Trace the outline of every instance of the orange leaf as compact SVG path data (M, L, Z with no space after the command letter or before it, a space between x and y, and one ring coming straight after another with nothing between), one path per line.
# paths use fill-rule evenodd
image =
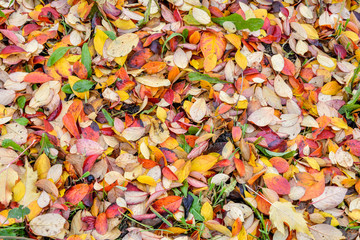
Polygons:
M178 179L178 177L174 174L176 173L173 173L169 167L165 166L162 170L162 174L165 175L163 176L170 180L177 181Z
M167 212L162 208L164 208L173 213L178 210L182 202L182 198L178 196L167 196L169 197L162 198L153 203L153 207L157 212L162 213L160 214Z
M67 202L69 202L74 205L78 204L88 193L90 187L86 184L78 184L74 186L67 190L64 197Z
M78 61L74 63L73 68L73 72L81 79L86 79L88 74L87 75L87 70L85 66L79 61Z
M306 191L304 195L300 200L301 201L306 201L315 198L319 196L324 192L325 188L325 177L322 171L320 172L311 174L306 172L298 173L296 175L297 181L298 179L297 185L303 187L307 190Z
M289 76L294 76L296 71L295 70L295 66L289 59L285 58L284 59L284 67L282 71L281 72L286 75Z
M44 73L40 72L33 72L28 74L27 74L24 79L24 82L35 83L44 83L52 80L54 79L50 76Z
M71 105L70 106L68 110L68 114L69 113L74 117L75 121L77 121L80 114L83 109L83 104L81 100L79 99L75 99Z
M243 177L245 174L245 166L243 162L244 161L239 160L241 159L234 158L233 161L234 159L235 166L238 173L240 177Z
M242 135L242 131L240 127L234 126L232 129L232 135L234 142L236 142L240 140Z
M291 187L289 182L283 177L277 174L273 173L266 173L263 177L264 180L267 187L273 190L279 194L282 195L288 194L290 193L290 189Z
M232 235L233 237L238 235L240 232L242 228L242 223L240 219L241 218L237 218L234 222L232 228Z
M63 120L64 125L66 128L70 133L70 134L74 136L75 138L80 139L80 134L73 115L69 112L64 115Z
M289 167L289 164L284 158L280 157L274 157L269 160L271 164L272 164L274 168L276 168L279 173L283 173L287 171L288 171Z
M106 215L105 213L100 213L96 219L95 224L95 228L96 230L99 234L104 235L108 230L108 225Z
M200 47L203 54L205 58L212 54L216 54L217 60L218 60L223 56L226 46L226 40L222 32L215 33L213 32L204 32L201 37L200 43Z
M176 66L174 66L174 68L173 66L169 72L168 77L169 81L173 82L180 72L179 68Z
M266 215L269 215L269 213L271 205L268 201L264 200L267 198L261 193L258 193L258 194L255 199L257 203L257 207L259 211Z
M146 70L147 74L154 74L159 72L165 69L166 65L166 63L164 62L149 62L145 64L142 68Z

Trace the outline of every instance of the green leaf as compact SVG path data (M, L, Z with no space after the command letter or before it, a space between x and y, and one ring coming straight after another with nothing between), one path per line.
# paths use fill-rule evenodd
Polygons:
M201 208L202 206L199 197L198 197L189 191L189 196L190 194L193 198L193 202L191 206L190 211L194 216L195 220L200 221L204 221L204 219L202 215L201 214Z
M74 84L72 89L75 91L80 93L85 92L91 89L91 88L96 84L88 80L80 80L78 81Z
M188 193L189 186L187 181L185 179L184 184L184 185L180 187L180 189L184 197L186 198Z
M82 47L81 59L81 63L86 67L88 75L88 78L90 78L92 74L92 70L91 65L92 61L90 52L87 43L84 43Z
M70 84L65 84L61 89L64 93L68 94L72 94L73 92L71 88Z
M114 32L110 31L104 31L104 32L111 40L115 40L116 38L116 34Z
M0 10L0 17L6 17L6 16L2 10Z
M199 128L192 126L190 126L188 130L188 132L191 136L192 135L196 134L199 130Z
M43 152L50 158L55 160L56 156L51 155L50 150L50 148L54 148L54 146L50 141L46 133L43 133L40 142L41 149L39 155Z
M25 96L21 96L17 98L17 103L18 105L22 110L25 106L26 100L26 97Z
M109 125L114 126L114 121L109 113L104 109L102 109L102 112L107 120L109 124Z
M53 52L48 60L47 65L49 67L53 65L65 55L67 51L73 47L74 46L71 46L67 47L60 47L58 48Z
M29 122L30 121L26 118L22 117L23 118L15 119L15 121L21 125L26 126Z
M246 20L243 19L242 16L236 13L230 15L229 16L217 18L212 18L212 21L222 26L224 22L225 22L229 21L234 23L238 31L239 30L248 29L251 31L255 31L259 30L263 26L264 22L262 19L258 18L253 18Z
M23 207L25 206L21 205L17 208L14 208L10 210L8 214L8 218L11 218L22 219L22 218L30 213L30 209L27 207Z
M289 158L294 156L298 153L296 151L284 152L274 152L267 149L258 145L256 145L256 148L260 150L266 157L278 157Z
M23 148L12 140L10 139L4 139L2 142L2 147L6 148L11 147L15 150L21 152L25 151L24 150Z
M221 83L229 83L231 82L224 81L217 78L211 77L207 74L202 74L198 72L192 72L188 74L188 76L190 81L197 81L204 80L212 84Z

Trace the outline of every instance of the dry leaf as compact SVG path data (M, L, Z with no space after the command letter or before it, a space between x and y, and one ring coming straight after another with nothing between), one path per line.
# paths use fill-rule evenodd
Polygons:
M66 219L59 214L53 213L46 213L48 214L41 215L33 219L29 224L31 229L36 235L48 237L54 236L60 233L64 228L65 222L66 224Z
M269 215L270 215L270 219L272 223L280 232L284 234L285 232L284 223L285 223L289 226L290 230L295 230L299 232L305 233L310 235L310 232L307 226L307 224L301 213L296 212L293 205L289 202L276 202L271 205Z

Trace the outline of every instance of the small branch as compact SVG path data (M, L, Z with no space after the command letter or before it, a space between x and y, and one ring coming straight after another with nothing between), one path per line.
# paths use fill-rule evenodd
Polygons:
M32 145L36 142L35 140L22 152L21 153L18 157L11 161L6 167L1 170L0 169L0 174L8 169L13 163L17 162L22 155L30 148L32 147Z

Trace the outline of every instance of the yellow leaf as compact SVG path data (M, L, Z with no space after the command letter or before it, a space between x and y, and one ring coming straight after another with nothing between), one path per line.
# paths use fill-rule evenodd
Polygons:
M125 64L127 57L127 55L123 56L114 58L114 61L121 66Z
M241 230L237 236L237 239L240 240L247 240L247 235L248 235L243 225L241 229Z
M129 99L130 96L129 95L126 91L120 90L121 91L116 91L116 92L119 96L121 101L125 101L125 100Z
M266 16L267 18L267 14L268 14L266 9L257 9L253 11L256 18L260 18L264 20L265 20Z
M51 166L50 165L50 161L48 157L44 153L39 156L34 165L34 168L37 172L39 179L45 179L47 176L47 174Z
M113 24L118 28L122 30L129 30L137 27L136 26L133 22L134 21L128 20L124 20L119 18L115 21L112 21Z
M180 234L184 233L188 231L189 230L178 227L170 227L165 230L172 232L174 234Z
M269 214L270 216L270 220L275 227L282 233L285 234L284 222L285 223L286 223L290 229L291 230L296 230L296 231L308 234L310 236L311 234L307 226L307 223L304 218L302 214L295 211L294 206L289 202L281 202L277 201L272 204L270 208Z
M339 85L337 81L333 81L326 83L321 89L321 93L328 95L334 95L339 91L342 89L341 85Z
M13 201L18 202L24 197L25 193L25 186L23 182L21 181L19 181L14 187L12 190L14 195L13 197Z
M318 163L314 158L309 157L305 157L303 158L307 161L311 168L315 169L319 171L320 171L320 167Z
M235 55L235 60L236 62L240 67L241 68L244 70L247 66L247 60L246 56L241 53L240 50L238 50Z
M21 181L24 183L25 187L25 192L24 196L20 202L19 200L19 204L26 206L28 206L32 201L37 200L40 194L40 193L37 192L37 188L35 185L36 180L37 182L38 177L37 172L33 170L31 166L27 160L25 163L25 167L26 171Z
M208 72L214 69L216 65L217 61L217 57L215 53L212 53L205 57L204 62L204 69L207 73Z
M344 31L346 32L342 33L350 39L356 44L359 42L359 37L355 32L349 31Z
M307 37L310 39L319 39L319 37L317 32L313 26L309 24L300 24L305 30L307 34Z
M58 61L54 64L56 72L62 76L62 77L67 78L72 74L72 70L71 72L72 67L68 61L64 58L59 59Z
M213 209L209 202L205 202L202 207L201 210L201 215L204 217L205 221L212 220L213 218Z
M181 167L178 171L177 170L175 174L178 178L178 182L182 183L189 175L191 170L191 161L187 161L182 168Z
M360 49L357 49L355 52L355 56L357 61L360 61Z
M158 107L157 110L156 114L159 119L163 122L165 122L165 121L167 117L167 113L165 109L161 107Z
M339 226L339 222L338 221L334 216L329 213L323 212L319 212L323 217L327 218L327 217L331 218L331 225L335 227Z
M219 232L229 237L233 236L232 235L231 231L228 228L214 220L208 220L210 221L206 221L205 224L208 229L211 230Z
M225 35L225 38L234 46L238 49L240 48L241 44L241 40L240 36L239 36L235 34L227 34L229 35Z
M156 181L151 177L146 175L142 175L138 177L137 180L138 181L141 183L146 184L152 186L156 186Z
M332 117L331 120L331 124L339 128L347 130L345 129L348 129L348 125L347 124L342 118Z
M96 33L94 39L94 45L96 52L102 56L103 56L103 49L105 42L108 38L108 37L102 30L98 29L97 28Z
M36 199L35 201L31 202L27 207L30 209L30 213L25 217L27 217L28 221L30 221L41 213L42 209L38 204Z
M348 216L353 220L356 221L360 221L360 211L359 209L355 209L357 210L354 210L350 212L349 212Z
M17 172L10 167L11 168L8 168L2 172L1 172L4 168L5 167L0 167L0 203L6 206L9 204L12 199L12 193L11 191L15 184L18 179L18 175Z
M207 171L215 165L217 161L217 157L210 155L203 155L194 159L191 164L191 171L196 171L202 173L206 172Z

